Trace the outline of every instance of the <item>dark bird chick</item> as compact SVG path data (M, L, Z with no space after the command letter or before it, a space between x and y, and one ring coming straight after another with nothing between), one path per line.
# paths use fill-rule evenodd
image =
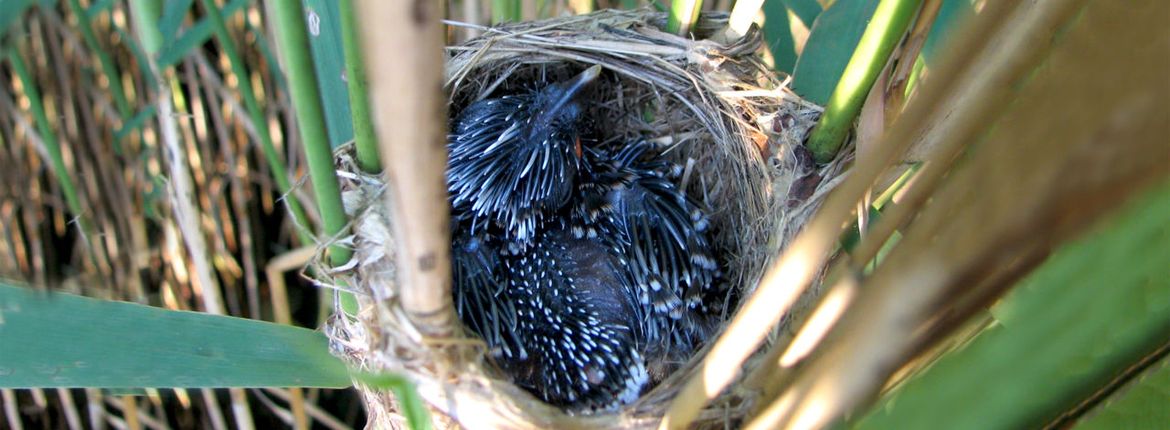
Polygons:
M611 155L599 150L584 148L579 181L566 208L551 214L544 228L538 229L531 244L522 253L494 253L491 234L456 232L453 247L456 278L456 303L466 324L486 341L496 361L515 383L551 404L573 409L606 409L631 402L693 353L695 347L707 337L709 324L705 306L717 272L706 237L706 216L674 184L679 171L648 144L639 141Z
M581 153L580 138L584 110L581 100L587 89L599 76L601 66L593 66L570 80L550 85L528 93L478 101L465 108L456 120L448 143L449 161L447 173L448 187L454 208L472 215L473 231L494 226L499 228L508 248L514 251L521 250L532 242L548 213L562 207L568 200L579 170Z
M584 121L583 91L598 77L599 67L594 67L569 80L525 94L481 101L468 106L457 118L449 143L448 185L455 220L452 247L456 307L466 326L485 340L493 358L515 383L551 404L573 409L606 409L631 402L661 374L662 362L684 360L705 337L705 310L717 271L706 236L706 216L675 185L679 171L648 143L636 142L612 154L603 149L584 147L579 143Z
M521 348L517 322L516 301L511 295L504 280L501 255L498 242L484 232L474 232L455 221L452 231L452 250L453 297L457 312L466 327L482 338L494 354L511 354Z
M508 289L515 306L520 349L503 351L497 359L505 371L512 375L514 382L551 404L579 409L604 409L632 402L649 382L642 351L640 320L644 319L635 294L615 251L599 240L575 237L568 228L557 227L540 235L529 250L522 255L508 257L505 262Z
M708 219L702 210L678 188L674 181L682 171L680 167L668 161L648 142L640 141L625 146L612 156L591 151L588 155L595 167L579 187L581 196L571 214L575 237L599 237L617 249L645 314L645 339L652 347L657 344L670 351L672 356L689 356L696 343L706 336L708 316L721 295L713 289L718 270L707 236Z

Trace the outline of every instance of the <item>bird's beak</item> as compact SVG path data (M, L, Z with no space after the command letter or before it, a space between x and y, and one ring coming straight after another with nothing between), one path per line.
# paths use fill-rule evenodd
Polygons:
M556 100L552 107L547 110L548 113L557 112L564 106L581 95L600 75L602 69L600 65L594 65L567 81L558 84L564 86L564 91L560 98Z
M570 99L574 97L591 84L596 81L600 74L602 69L600 65L594 65L574 77L567 82L566 91L566 97L570 98Z

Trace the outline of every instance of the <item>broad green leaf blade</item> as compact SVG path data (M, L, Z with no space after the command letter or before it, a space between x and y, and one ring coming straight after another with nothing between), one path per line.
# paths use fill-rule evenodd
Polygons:
M1154 368L1149 370L1113 395L1073 428L1080 430L1141 429L1154 429L1170 425L1170 358L1164 358L1159 362L1154 364Z
M353 139L353 127L348 89L345 79L345 62L338 0L303 0L305 21L308 27L310 46L322 105L324 109L328 135L331 147L335 148Z
M811 28L816 19L822 11L820 4L815 0L773 0L765 2L762 9L765 15L765 23L762 29L763 33L773 57L775 70L792 75L799 53L796 49L794 36L792 30L794 24L802 25L806 28ZM793 20L799 20L801 23L794 23Z
M1124 369L1170 340L1170 248L1170 183L1165 183L1140 198L1085 237L1060 249L992 310L999 323L978 336L965 348L949 355L887 397L853 425L858 428L873 429L971 429L1037 428L1082 400Z
M174 40L185 17L193 4L194 0L172 0L164 2L163 12L158 22L158 29L164 40L170 41Z
M106 301L60 293L39 291L0 283L0 388L62 387L137 388L288 387L345 387L351 384L345 366L329 354L325 336L312 330L238 318L182 311L173 311L130 303Z
M35 0L2 0L0 3L0 36L6 34L9 26L14 22L18 21L23 15L27 8L31 7L35 2Z
M793 73L793 90L802 97L821 105L827 103L856 47L879 1L869 0L838 0L816 18L802 54L797 60Z
M939 48L945 47L950 35L954 34L966 21L974 15L972 0L942 0L942 5L922 49L921 56L929 64L937 57Z

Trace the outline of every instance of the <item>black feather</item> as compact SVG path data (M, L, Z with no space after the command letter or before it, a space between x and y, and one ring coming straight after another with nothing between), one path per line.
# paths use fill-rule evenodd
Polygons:
M520 343L517 333L515 299L510 297L503 277L499 246L490 236L483 233L474 233L469 229L457 224L452 233L452 271L454 283L453 296L457 312L466 327L483 339L494 355L518 350Z
M501 366L514 377L516 383L540 396L545 401L556 405L595 408L606 408L630 402L637 397L648 382L644 360L640 351L640 327L637 323L643 319L623 269L611 249L599 241L574 237L566 228L557 228L542 235L525 255L508 257L505 264L510 293L515 299L520 336L524 351L500 357Z

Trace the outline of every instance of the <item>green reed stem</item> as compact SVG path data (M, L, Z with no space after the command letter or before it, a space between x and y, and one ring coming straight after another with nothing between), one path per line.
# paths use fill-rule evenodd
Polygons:
M353 0L340 0L338 4L340 13L342 37L349 97L358 165L366 173L375 173L381 170L381 164L378 153L376 136L371 116L364 60L361 49L356 18L353 7Z
M316 73L311 55L302 6L299 2L287 3L270 2L275 18L277 44L285 62L285 74L288 80L299 130L305 147L312 184L322 219L324 234L329 237L335 237L346 228L348 221L343 207L320 97ZM330 247L331 262L335 267L348 262L352 254L347 246L336 244Z
M691 30L699 17L699 13L702 7L702 0L673 0L668 18L666 31L672 33L685 37Z
M833 159L850 131L872 86L884 68L894 48L904 35L922 0L882 0L878 5L838 83L827 104L824 113L811 134L807 144L817 162L826 163Z

